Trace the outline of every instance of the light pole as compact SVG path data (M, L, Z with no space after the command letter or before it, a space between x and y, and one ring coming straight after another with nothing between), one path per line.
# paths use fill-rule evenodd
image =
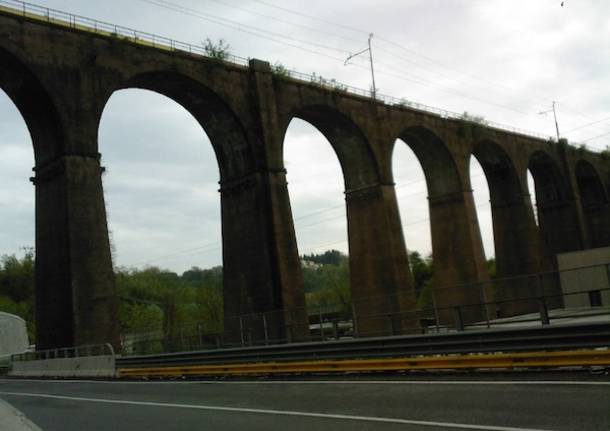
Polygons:
M372 98L375 99L377 94L376 87L374 68L372 49L372 43L373 33L370 33L368 40L368 48L354 54L350 54L348 58L345 60L344 65L346 66L351 59L368 51L369 55L370 64L372 79Z

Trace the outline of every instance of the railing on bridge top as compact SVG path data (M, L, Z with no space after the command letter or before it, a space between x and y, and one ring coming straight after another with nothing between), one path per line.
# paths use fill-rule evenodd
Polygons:
M207 52L204 46L182 42L169 38L97 20L18 0L0 0L0 10L25 17L71 28L103 35L163 50L178 51L196 56L208 57ZM372 91L343 84L333 79L328 80L316 74L310 75L291 70L282 70L282 76L362 97L372 98ZM392 96L376 94L375 100L386 105L402 107L436 115L442 118L451 119L463 119L464 114L450 111ZM485 121L486 127L518 134L539 139L554 141L552 136L529 131L511 126L490 121ZM228 54L224 61L240 66L248 66L250 59Z
M305 309L280 310L234 317L224 321L224 331L210 330L208 324L202 323L176 327L170 333L164 334L160 331L123 335L123 355L184 351L281 344L304 340L301 336L313 341L330 341L349 338L425 334L445 334L473 330L508 328L512 329L545 326L556 323L610 322L610 264L568 270L543 272L515 277L497 278L482 282L453 286L429 286L418 293L418 305L415 309L381 313L368 311L399 302L398 295L364 298L357 301L347 300L341 303L311 304ZM458 304L441 305L445 297L465 289L476 299ZM290 316L309 316L306 324L287 321ZM277 322L281 322L281 330L277 332Z

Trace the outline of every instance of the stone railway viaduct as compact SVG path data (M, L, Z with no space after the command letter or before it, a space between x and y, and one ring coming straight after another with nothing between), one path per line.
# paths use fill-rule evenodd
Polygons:
M284 309L270 327L278 333L285 324L303 322L306 316L293 310L305 307L303 284L283 160L284 135L292 118L300 118L314 125L330 142L340 162L344 177L348 224L351 285L353 299L394 295L392 300L362 302L370 313L389 313L416 308L395 191L391 163L394 146L402 140L414 151L424 170L427 183L436 281L438 287L485 281L488 277L469 175L470 157L475 156L483 167L490 189L498 275L505 276L534 273L555 267L555 253L610 245L610 166L600 155L547 141L399 106L389 105L342 91L273 74L268 63L252 59L247 67L143 44L0 11L0 86L19 109L30 132L35 152L36 228L36 261L38 349L108 341L118 344L117 306L104 200L97 128L107 101L115 91L128 88L146 89L165 95L185 107L203 127L213 145L220 171L225 302L226 317ZM472 288L448 290L437 298L441 307L479 302L479 293ZM527 169L535 177L539 222L537 226L527 187ZM511 286L508 297L526 296L531 286ZM465 319L482 318L474 310Z

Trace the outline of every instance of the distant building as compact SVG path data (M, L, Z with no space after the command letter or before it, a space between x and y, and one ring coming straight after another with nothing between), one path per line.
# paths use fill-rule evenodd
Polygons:
M557 255L558 267L560 274L561 287L564 295L564 304L566 308L597 306L610 306L610 247L605 247L561 254Z

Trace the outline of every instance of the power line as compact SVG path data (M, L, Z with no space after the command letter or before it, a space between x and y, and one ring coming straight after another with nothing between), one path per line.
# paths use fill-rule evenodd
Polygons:
M592 125L608 121L609 119L610 121L610 117L607 117L600 120L594 121L568 130L563 133L568 133L581 129L588 127Z
M497 88L502 88L511 93L515 91L515 87L509 86L504 83L492 80L487 77L463 71L457 68L448 66L430 57L383 37L377 37L378 40L409 54L417 56L438 67L456 72L463 76L476 80L479 85L483 81ZM350 31L362 34L368 34L364 30L342 24L280 6L261 0L250 0L262 5L291 14L303 17ZM429 67L422 66L417 62L411 59L397 55L386 49L378 47L378 49L389 53L412 64L425 68L445 77L452 78L445 74L434 70ZM585 118L590 118L583 114L567 107L563 108L578 114ZM546 95L544 95L536 89L533 90L546 99L551 99Z
M302 43L328 50L349 54L349 51L329 46L306 41L255 27L207 14L169 2L162 0L138 0L146 3L198 18L250 34L268 40L308 52L316 55L320 55L333 60L343 61L343 59L295 44L289 43L284 40L276 39L275 36L289 39L299 43ZM405 81L437 89L444 92L490 105L516 112L523 115L528 115L530 114L519 110L492 102L453 90L449 87L445 88L434 83L417 77L413 78L408 78L404 76L405 72L400 70L401 75L394 74L382 71L378 73ZM355 66L368 69L368 67L361 64L355 64ZM274 37L266 36L260 32L271 34Z
M610 132L608 132L592 137L591 137L587 139L579 141L584 143L587 142L593 140L606 136L610 135Z
M224 26L262 38L279 43L301 49L308 49L303 47L287 43L284 39L288 39L298 43L308 45L327 50L334 51L341 54L350 54L347 50L296 38L285 34L263 29L221 17L206 13L163 0L139 0L139 1L186 15ZM318 52L312 51L312 53L323 54ZM335 56L329 58L337 59Z

